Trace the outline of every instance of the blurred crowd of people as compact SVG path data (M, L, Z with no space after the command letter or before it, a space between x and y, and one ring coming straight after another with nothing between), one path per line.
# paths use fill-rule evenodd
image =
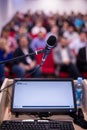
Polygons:
M52 51L52 55L55 66L55 70L54 74L58 76L59 72L63 71L68 73L70 77L75 78L82 75L80 74L83 72L87 72L87 14L84 15L80 13L76 14L72 11L69 16L65 13L61 15L58 13L54 13L50 12L49 15L48 15L41 11L33 13L32 14L29 10L28 12L24 14L20 12L17 12L11 20L11 21L4 26L1 33L0 40L0 61L4 61L13 58L31 53L36 50L45 48L46 44L46 37L50 35L51 34L55 35L57 39L57 45ZM11 65L8 63L4 64L0 64L0 82L2 82L5 77L5 73L11 71L10 74L14 73L17 77L25 77L25 75L33 71L37 68L37 61L35 56L29 56L22 59L17 60L14 62L10 63ZM34 72L32 76L36 78L36 77L39 78L42 74L41 70L39 70Z

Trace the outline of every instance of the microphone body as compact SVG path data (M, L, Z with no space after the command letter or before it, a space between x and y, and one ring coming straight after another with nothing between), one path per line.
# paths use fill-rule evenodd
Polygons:
M55 36L51 34L47 39L46 42L47 43L45 49L44 48L44 53L41 63L42 66L45 61L47 57L51 51L51 49L55 47L57 42L56 36Z

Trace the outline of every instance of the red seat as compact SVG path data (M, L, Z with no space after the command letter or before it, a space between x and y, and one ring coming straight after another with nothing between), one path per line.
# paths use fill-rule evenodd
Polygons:
M37 55L36 56L36 60L38 66L41 62L43 54L42 53Z
M32 76L28 74L26 74L24 78L32 78ZM12 73L12 78L17 78L17 75L14 73Z
M9 77L9 72L5 72L5 77Z
M83 78L87 78L87 72L82 72L82 76Z
M68 78L69 76L70 75L66 72L60 72L59 75L60 78Z
M10 34L11 37L14 37L15 36L15 32L11 31Z
M53 60L52 51L51 51L47 58L42 67L42 73L47 74L54 74L55 72L55 65ZM37 65L38 64L40 64L43 54L40 54L36 56Z

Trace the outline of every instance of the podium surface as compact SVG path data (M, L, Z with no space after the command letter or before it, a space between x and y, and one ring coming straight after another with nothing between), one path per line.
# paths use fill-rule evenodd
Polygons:
M29 114L25 115L19 115L17 119L14 114L12 114L10 110L12 93L12 84L9 88L5 89L6 90L0 93L0 122L2 122L4 120L23 120L30 119L28 120L33 119L38 119L38 118L32 115L27 115ZM84 87L84 91L85 89L84 93L85 91L84 98L85 98L84 103L84 114L86 121L87 119L87 81L85 80L83 81ZM72 121L72 118L70 116L66 115L58 115L50 117L50 119L58 120L62 121L60 120L65 121ZM13 79L10 79L6 78L3 83L1 89L5 88L7 86L13 83ZM85 130L80 127L74 124L73 123L75 130Z

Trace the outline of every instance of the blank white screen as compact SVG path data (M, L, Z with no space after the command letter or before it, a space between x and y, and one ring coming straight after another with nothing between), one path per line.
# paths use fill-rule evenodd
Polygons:
M63 81L19 81L15 83L14 95L13 102L13 108L30 109L28 108L33 109L61 109L74 108L73 93L72 88L72 84L69 80L68 82L66 81L61 82Z

